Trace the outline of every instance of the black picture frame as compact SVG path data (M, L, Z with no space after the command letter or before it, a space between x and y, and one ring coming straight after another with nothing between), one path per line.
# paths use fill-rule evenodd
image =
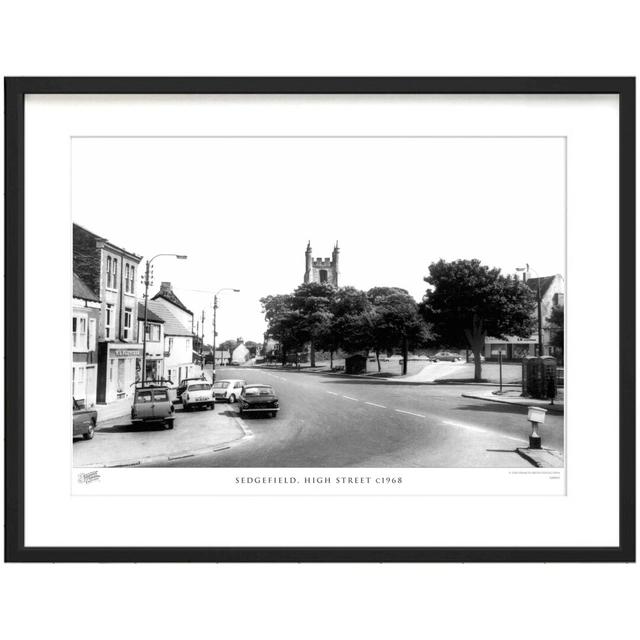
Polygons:
M635 78L625 77L432 77L130 77L29 77L5 79L5 560L11 562L631 562L635 561L635 133ZM24 428L24 274L25 241L24 224L25 95L29 94L525 94L616 94L619 99L619 122L620 264L620 331L619 368L620 381L619 454L619 545L610 547L220 547L26 547L24 537L24 471L25 467Z

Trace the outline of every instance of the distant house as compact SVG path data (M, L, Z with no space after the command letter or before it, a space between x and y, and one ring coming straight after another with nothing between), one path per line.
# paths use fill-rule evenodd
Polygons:
M231 360L231 352L228 350L224 350L216 349L215 356L215 362L216 366L222 366L230 364Z
M233 351L231 357L231 362L235 364L244 364L250 357L250 353L248 348L241 342Z
M148 306L156 315L164 321L164 376L176 383L187 377L193 377L199 373L199 368L193 364L193 314L179 299L174 293L170 282L162 282L160 291L149 301Z
M542 320L543 355L560 355L557 350L551 343L554 329L550 326L548 319L554 306L564 306L564 278L559 274L537 278L527 278L525 273L524 280L537 296L538 284L540 285L541 312ZM505 360L519 360L528 355L537 355L538 347L538 341L537 320L538 314L537 305L534 311L536 325L533 334L525 338L513 337L503 339L487 337L485 341L485 359L497 359L501 352Z

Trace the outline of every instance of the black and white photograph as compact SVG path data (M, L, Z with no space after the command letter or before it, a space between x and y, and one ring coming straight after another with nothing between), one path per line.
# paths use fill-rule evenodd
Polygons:
M565 468L564 384L565 380L564 316L566 288L566 139L561 136L326 136L74 137L71 142L71 195L73 256L73 466L80 467L405 468Z

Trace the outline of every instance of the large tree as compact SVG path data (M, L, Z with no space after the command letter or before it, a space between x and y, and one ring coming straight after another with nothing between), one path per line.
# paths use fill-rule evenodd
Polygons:
M323 342L329 330L332 318L331 307L331 302L335 293L335 288L330 284L313 282L302 284L296 288L291 299L291 307L293 311L298 313L300 318L299 331L299 337L310 344L310 366L315 368L315 349L323 347Z
M283 367L286 363L287 353L292 350L299 351L303 346L307 338L307 334L301 313L293 309L293 297L290 293L266 296L260 300L268 327L265 335L279 342Z
M330 308L332 315L326 342L332 352L338 347L347 353L354 353L369 350L373 343L373 321L372 306L365 292L359 290L353 287L342 287L335 292Z
M416 348L423 345L427 339L429 334L428 328L420 314L418 305L406 290L395 287L374 287L367 292L367 296L372 306L372 326L373 342L379 373L381 370L379 356L381 352L391 353L395 348L401 348L403 355L403 374L407 374L407 365L409 348Z
M564 346L564 305L554 305L551 310L550 315L547 319L550 325L551 330L550 335L550 344L556 347L563 348Z
M535 328L535 315L536 305L535 294L526 284L515 277L502 275L499 269L482 265L478 259L447 262L442 260L429 265L429 275L423 279L433 288L426 292L421 307L424 317L432 326L441 346L460 348L466 345L473 351L475 367L474 380L481 380L481 356L487 335L505 340L508 336L529 337Z

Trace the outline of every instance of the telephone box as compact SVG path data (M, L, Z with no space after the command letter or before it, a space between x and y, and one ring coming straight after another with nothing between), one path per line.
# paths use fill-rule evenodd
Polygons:
M556 398L558 385L557 368L557 359L551 356L526 356L522 362L522 396L540 399L547 399L551 400Z

